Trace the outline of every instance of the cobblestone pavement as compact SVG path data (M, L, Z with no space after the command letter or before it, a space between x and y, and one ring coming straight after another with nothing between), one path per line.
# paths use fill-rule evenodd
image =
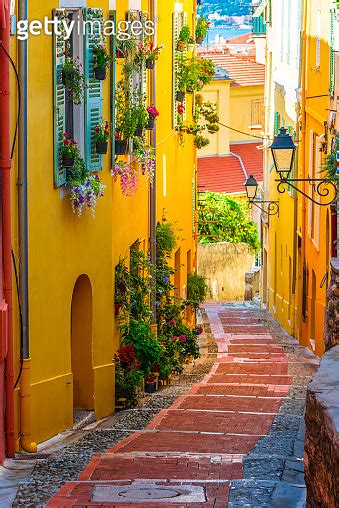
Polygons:
M120 435L110 435L116 444L104 454L99 447L77 481L68 481L49 503L49 507L90 506L167 508L196 507L273 507L296 508L305 506L305 490L303 474L303 417L306 387L318 367L318 360L284 333L278 325L264 312L238 304L208 304L206 310L210 325L205 327L216 342L217 348L209 347L209 353L212 359L210 371L200 380L191 375L189 393L179 387L169 396L167 407L161 410L153 405L156 397L149 404L149 422L143 430L138 429L132 419L129 435L122 435L128 427L128 422L121 422Z

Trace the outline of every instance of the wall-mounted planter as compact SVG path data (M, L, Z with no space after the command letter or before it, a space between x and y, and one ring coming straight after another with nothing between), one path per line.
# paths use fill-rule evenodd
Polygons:
M198 36L196 39L197 44L201 45L204 41L204 37L202 36Z
M74 166L75 160L75 156L73 156L63 155L62 159L63 167L66 168L70 168Z
M135 136L141 137L143 136L144 128L142 125L141 125L137 126L137 127L135 131Z
M152 70L154 69L155 65L155 61L151 59L147 59L146 62L146 68Z
M146 129L149 130L153 130L155 126L155 119L154 117L150 117L146 126Z
M187 93L178 90L176 93L176 100L181 103L184 102L186 94Z
M105 80L106 78L106 68L102 69L102 68L95 67L94 69L95 79L100 80Z
M96 150L97 154L107 154L108 144L107 140L106 142L96 142Z
M127 141L125 140L115 140L115 155L125 155L127 151Z
M185 51L187 47L187 43L183 41L179 40L177 46L177 48L179 52L183 52Z

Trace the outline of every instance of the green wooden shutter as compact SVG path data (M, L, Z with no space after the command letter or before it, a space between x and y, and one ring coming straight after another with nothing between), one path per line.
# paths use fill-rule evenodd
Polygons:
M62 81L62 71L65 59L64 53L66 48L63 35L56 35L55 31L53 31L53 55L54 91L54 152L54 186L58 187L66 183L66 171L62 164L60 152L60 146L62 145L65 131L65 90ZM65 13L64 9L60 9L56 10L53 10L53 17L64 17Z
M115 160L115 131L116 127L115 112L115 99L116 77L116 35L111 35L110 38L110 51L114 58L110 68L110 102L111 124L111 168L114 168ZM114 33L116 34L116 11L110 11L109 15L109 19L114 23L115 28Z
M279 134L280 122L280 114L277 112L275 112L274 117L274 134L275 136Z
M334 9L331 9L330 14L330 94L332 98L334 96L335 82L335 60L336 56L335 49L335 29L336 13Z
M84 74L87 87L85 93L85 157L88 171L93 172L98 171L102 169L102 155L97 154L94 137L94 130L95 126L102 122L102 82L95 79L94 72L94 67L93 48L96 38L100 38L99 28L97 23L93 23L93 36L87 24L84 36ZM101 9L96 9L84 8L83 11L84 20L101 21L102 17Z

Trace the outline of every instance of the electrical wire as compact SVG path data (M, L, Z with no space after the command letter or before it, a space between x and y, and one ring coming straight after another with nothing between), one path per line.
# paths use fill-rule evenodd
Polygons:
M19 283L17 267L14 254L13 249L11 249L13 267L14 267L16 286L18 302L20 323L20 367L19 371L18 376L14 385L14 389L16 388L20 380L23 368L23 319L21 302L20 298ZM13 60L3 45L2 41L0 41L0 47L6 55L14 71L16 79L17 84L18 96L18 109L16 123L12 145L11 150L11 159L13 159L17 138L18 129L20 116L21 112L21 88L19 75L15 64Z
M11 151L11 160L13 157L16 144L18 129L19 121L21 110L21 88L19 76L16 66L13 60L3 45L2 41L0 41L0 47L2 48L6 55L14 71L16 78L18 93L18 108L16 124L14 134Z
M249 137L258 139L262 140L263 138L260 136L258 136L241 131L226 125L220 122L218 122L218 124L228 129L241 134L245 135Z

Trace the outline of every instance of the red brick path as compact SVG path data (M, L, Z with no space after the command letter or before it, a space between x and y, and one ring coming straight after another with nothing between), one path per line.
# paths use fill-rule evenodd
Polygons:
M49 507L85 507L89 506L166 508L195 507L199 506L219 508L226 508L228 499L229 481L242 478L242 459L255 445L262 435L267 434L283 398L287 396L292 379L287 375L288 361L282 348L278 346L261 323L257 322L254 312L240 308L227 308L212 304L207 306L212 331L218 346L218 357L211 371L200 384L194 386L186 396L179 397L170 408L159 413L145 430L136 432L119 443L106 453L95 454L77 482L66 483L60 491L49 503ZM139 483L181 487L194 485L205 487L206 503L157 502L92 502L93 494L98 486L124 486Z

